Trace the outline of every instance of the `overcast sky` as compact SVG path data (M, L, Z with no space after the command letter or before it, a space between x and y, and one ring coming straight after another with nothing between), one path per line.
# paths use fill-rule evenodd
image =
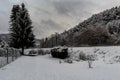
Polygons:
M37 38L42 38L50 35L56 32L60 32L59 33L69 29L73 27L82 21L88 18L93 14L99 13L100 12L106 9L109 9L113 7L118 6L120 5L120 0L0 0L0 33L8 33L9 25L8 20L9 22L9 18L11 11L11 9L13 4L19 4L23 2L25 3L28 10L30 14L31 18L32 22L33 20L34 32Z

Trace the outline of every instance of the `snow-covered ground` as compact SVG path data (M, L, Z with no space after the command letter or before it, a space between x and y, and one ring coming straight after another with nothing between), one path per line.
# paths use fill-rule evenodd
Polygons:
M67 63L59 63L60 59L52 58L50 54L42 56L23 56L19 58L15 61L0 69L0 80L120 80L120 66L119 59L120 51L120 47L114 46L116 47L91 47L73 48L73 50L70 49L71 54L75 54L76 56L82 51L87 54L93 54L97 55L97 57L96 61L93 62L92 67L94 68L88 68L88 62L86 61L78 61L80 62L75 61L71 64ZM103 56L105 56L105 60L103 60ZM104 55L102 54L105 53Z
M80 47L73 48L69 48L69 51L75 56L76 54L77 58L81 52L85 53L86 54L90 54L95 55L98 60L104 60L105 63L109 63L112 64L118 62L120 62L120 46L107 46L105 47L82 47L78 48Z

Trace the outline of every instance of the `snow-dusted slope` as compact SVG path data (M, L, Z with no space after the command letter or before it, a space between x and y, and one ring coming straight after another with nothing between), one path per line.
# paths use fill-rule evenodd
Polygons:
M102 61L102 59L99 59L93 62L93 68L88 68L88 65L87 61L74 62L73 64L63 63L59 64L60 59L58 59L52 58L50 54L49 55L41 56L33 56L35 57L24 56L20 58L6 66L0 69L0 80L120 80L120 65L119 63L109 64L105 62ZM77 51L76 54L80 51L78 51L78 50L82 51L86 53L95 53L93 52L97 50L96 49L99 49L99 50L96 54L102 51L106 52L106 59L108 59L108 58L119 54L120 47L98 47L95 49L94 47L90 48L75 48L74 47L73 52ZM101 58L100 56L99 58Z
M69 48L69 50L74 56L76 56L74 55L79 56L78 54L81 52L85 53L86 54L90 54L97 55L98 60L103 60L103 57L105 57L105 62L108 63L120 62L120 46L108 46L104 47L83 47Z

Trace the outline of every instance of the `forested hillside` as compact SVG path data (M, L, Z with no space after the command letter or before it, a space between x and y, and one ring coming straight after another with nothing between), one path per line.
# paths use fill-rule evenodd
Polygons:
M64 32L60 34L56 33L52 35L51 36L44 39L41 39L41 47L51 47L60 45L64 46L62 45L71 46L89 46L110 45L119 45L120 41L119 42L120 32L120 7L113 7L113 8L106 10L97 14L95 14L91 17L81 23L80 23L73 28L69 29L68 31L64 31Z

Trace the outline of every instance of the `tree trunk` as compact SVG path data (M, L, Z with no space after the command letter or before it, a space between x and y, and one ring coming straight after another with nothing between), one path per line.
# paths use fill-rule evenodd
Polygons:
M21 55L24 55L24 47L22 47L22 51Z

